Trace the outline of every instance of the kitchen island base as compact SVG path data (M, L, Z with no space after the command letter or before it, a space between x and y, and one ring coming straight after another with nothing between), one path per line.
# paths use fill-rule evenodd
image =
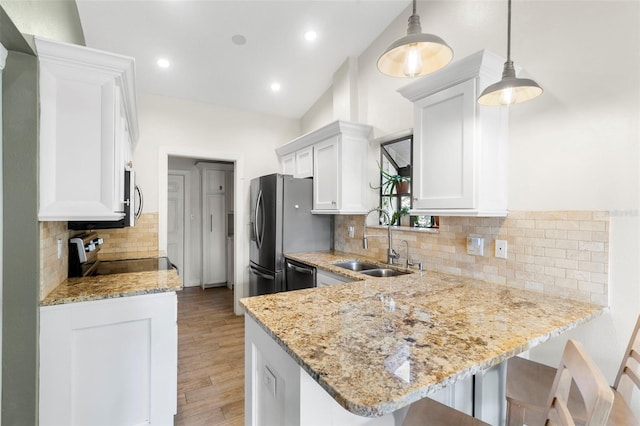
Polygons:
M389 414L379 417L365 417L356 415L345 409L328 393L249 315L245 315L245 426L272 425L325 425L384 426L401 425L405 418L408 407L401 408ZM504 404L500 403L498 390L504 378L504 363L476 375L475 383L476 411L482 409L482 418L488 421L493 419L492 425L502 423L504 418ZM474 378L470 377L430 395L434 399L471 415L472 409Z

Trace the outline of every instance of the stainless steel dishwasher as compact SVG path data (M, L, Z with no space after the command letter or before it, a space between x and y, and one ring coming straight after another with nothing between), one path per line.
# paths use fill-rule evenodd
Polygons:
M288 259L285 259L286 268L285 281L285 285L286 291L316 287L316 268L305 264Z

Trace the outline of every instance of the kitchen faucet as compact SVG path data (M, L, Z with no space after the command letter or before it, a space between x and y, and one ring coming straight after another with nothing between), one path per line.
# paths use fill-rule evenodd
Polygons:
M387 221L388 235L388 240L387 263L393 265L394 259L399 259L400 255L393 249L392 241L392 237L391 222L389 214L384 210L380 208L373 208L366 213L364 218L363 227L363 247L365 250L368 249L368 237L383 237L383 235L366 235L366 221L370 213L376 211L386 216Z

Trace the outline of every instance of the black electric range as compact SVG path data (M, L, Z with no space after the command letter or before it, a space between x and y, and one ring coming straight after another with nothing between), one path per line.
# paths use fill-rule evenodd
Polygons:
M157 258L150 258L130 259L107 261L99 261L92 275L107 275L114 274L138 272L177 269L175 265L171 263L168 257L159 257Z

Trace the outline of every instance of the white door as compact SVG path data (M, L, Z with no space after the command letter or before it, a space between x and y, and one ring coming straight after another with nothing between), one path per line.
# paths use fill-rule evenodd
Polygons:
M167 213L168 211L167 222L167 254L169 258L178 268L180 277L183 283L186 283L185 279L184 264L184 228L185 224L184 217L184 198L185 193L184 182L184 176L180 175L169 174L167 191L168 193Z
M202 264L203 268L202 275L202 287L221 286L225 284L227 279L226 262L226 241L225 172L221 170L204 169L202 183L202 199L203 213L202 217L203 253Z

